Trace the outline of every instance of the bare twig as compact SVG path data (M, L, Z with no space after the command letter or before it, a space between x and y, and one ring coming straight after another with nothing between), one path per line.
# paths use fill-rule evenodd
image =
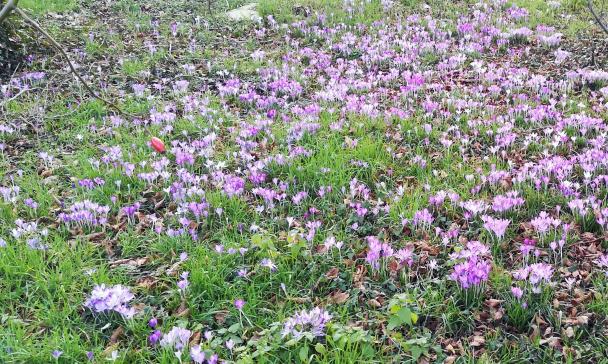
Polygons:
M602 16L597 14L593 6L593 0L588 0L587 5L589 10L594 18L596 22L607 35L608 33L608 28L605 24L603 18L602 20Z
M5 100L4 100L0 103L0 107L4 107L6 105L10 102L16 99L21 95L28 91L31 91L36 89L32 89L24 88L23 89L13 96Z
M18 4L19 0L8 0L8 2L4 5L0 11L0 24L9 16L12 11L16 9Z
M20 9L16 7L15 11L35 29L39 32L43 34L49 41L62 55L65 59L71 71L89 93L93 97L101 101L118 112L122 114L126 114L122 109L115 104L96 94L93 90L84 79L80 76L71 60L61 45L48 33L34 20L32 19Z
M61 45L47 32L34 20L30 18L27 14L17 7L19 0L9 0L0 11L0 23L7 18L9 14L13 11L23 18L26 22L36 30L45 36L50 43L58 50L65 59L71 71L92 97L96 98L113 109L122 114L127 114L122 109L112 102L96 94L86 81L80 76L71 60Z

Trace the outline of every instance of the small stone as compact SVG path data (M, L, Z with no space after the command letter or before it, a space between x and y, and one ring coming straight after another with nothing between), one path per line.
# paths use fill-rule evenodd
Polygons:
M226 13L226 16L233 20L239 21L242 20L260 21L261 19L260 15L255 9L257 5L256 3L251 3L230 11Z

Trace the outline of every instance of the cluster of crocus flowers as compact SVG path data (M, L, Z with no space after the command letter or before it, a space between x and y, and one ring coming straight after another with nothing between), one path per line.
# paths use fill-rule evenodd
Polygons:
M93 226L104 225L107 221L107 217L110 210L110 207L98 204L89 200L85 200L83 201L74 203L67 211L59 214L59 218L65 223L72 226L85 226L89 227Z
M553 267L549 264L543 263L535 263L527 265L520 269L514 271L513 276L516 280L521 281L530 286L532 293L540 293L543 285L551 283L551 278L553 275L554 271Z
M490 232L494 234L499 241L504 237L506 230L510 223L510 220L504 219L499 219L491 217L492 216L483 215L481 218L483 222L483 227Z
M101 285L95 286L85 304L86 307L97 313L113 311L118 313L126 318L130 318L134 316L136 312L134 308L129 306L129 302L135 297L130 291L129 288L121 285L107 286L104 284Z
M468 242L466 247L450 256L452 259L465 260L455 265L453 270L449 277L450 279L454 281L463 289L468 289L474 287L479 287L488 280L489 274L491 270L491 263L487 258L489 251L488 247L477 241Z
M326 324L331 320L332 315L322 308L316 307L311 310L304 310L297 312L291 317L284 322L282 331L281 333L282 337L291 337L295 339L298 339L302 337L308 337L312 339L316 337L320 337L325 336L325 330Z
M30 248L40 250L44 250L48 248L47 243L46 245L45 241L50 231L46 228L40 228L37 222L33 221L25 221L21 219L17 219L15 222L15 228L11 229L11 234L14 239L27 242L26 243Z

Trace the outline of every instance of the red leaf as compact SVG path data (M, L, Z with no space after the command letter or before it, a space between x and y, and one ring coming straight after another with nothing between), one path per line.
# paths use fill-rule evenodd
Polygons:
M151 146L159 153L164 153L166 149L165 148L164 142L160 139L156 137L152 137L151 140Z

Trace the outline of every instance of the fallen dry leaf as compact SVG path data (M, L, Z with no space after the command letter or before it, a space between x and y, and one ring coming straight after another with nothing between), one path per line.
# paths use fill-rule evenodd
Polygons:
M329 303L337 304L341 304L347 301L349 297L349 293L338 291L336 291L329 295Z
M337 278L339 274L339 270L337 267L333 267L325 274L326 278L332 280Z
M374 299L369 299L367 302L368 305L375 308L379 308L383 306L381 304L378 300Z
M484 337L479 335L475 335L472 339L469 344L474 347L479 347L484 345L485 343L485 339Z
M178 308L175 313L175 316L178 317L187 317L189 314L189 310L187 306L187 304L185 300L182 300L179 307Z
M114 344L118 342L120 338L124 333L124 328L123 330L122 326L120 326L114 330L111 335L109 340L110 344Z
M147 289L149 289L155 286L158 282L159 281L155 278L150 276L146 276L141 278L137 280L137 286Z
M218 311L214 316L214 317L216 321L219 325L223 325L226 319L227 314L228 316L228 311Z
M141 257L139 258L121 259L110 262L110 266L114 268L120 266L125 266L138 267L143 265L149 262L151 258L147 257Z

